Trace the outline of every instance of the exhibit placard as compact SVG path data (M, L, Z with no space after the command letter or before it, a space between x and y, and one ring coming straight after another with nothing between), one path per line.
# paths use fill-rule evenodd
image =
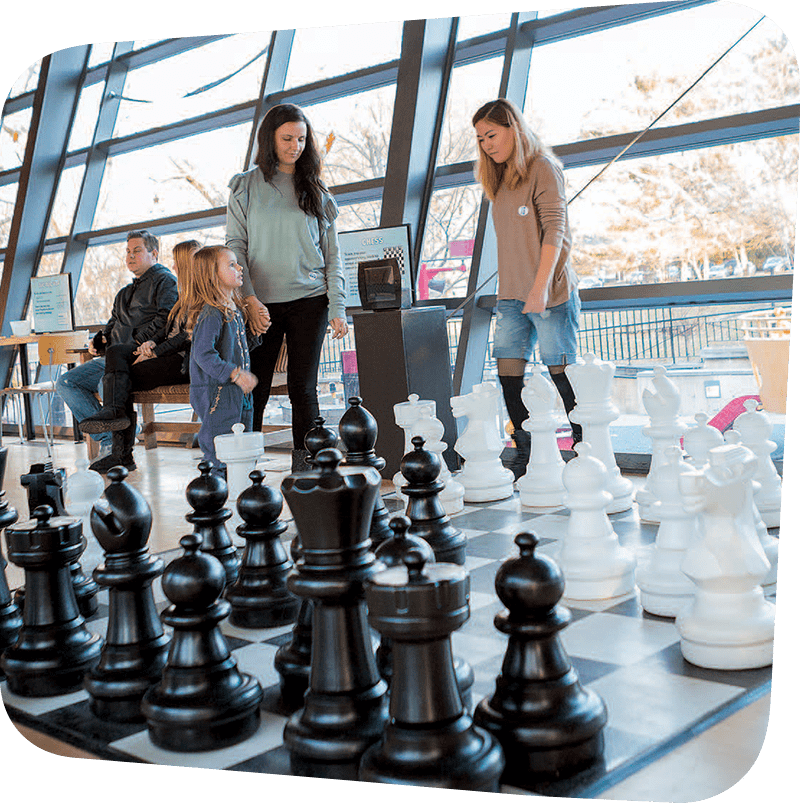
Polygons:
M411 299L411 247L410 226L406 224L395 226L381 227L343 232L339 233L340 252L345 273L346 287L346 307L361 307L361 301L359 293L358 266L360 262L364 262L396 258L401 272L401 285Z
M31 300L33 319L33 328L36 333L45 333L71 331L74 329L74 320L71 281L71 275L67 273L55 275L36 277L31 278Z

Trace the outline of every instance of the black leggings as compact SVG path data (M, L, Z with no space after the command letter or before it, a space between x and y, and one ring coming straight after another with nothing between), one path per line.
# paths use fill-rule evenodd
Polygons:
M251 370L259 380L253 392L253 431L261 431L264 410L269 400L274 369L284 337L287 345L287 379L288 393L292 411L292 430L294 449L303 449L305 436L314 425L314 420L319 414L317 391L317 380L322 347L328 326L328 298L324 295L287 302L266 304L270 314L271 325L262 337L262 344L251 351Z

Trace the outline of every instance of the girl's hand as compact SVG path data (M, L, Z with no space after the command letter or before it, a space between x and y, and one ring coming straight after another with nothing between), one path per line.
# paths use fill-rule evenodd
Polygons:
M257 377L252 373L243 369L236 369L232 376L232 382L240 388L246 394L251 392L258 383Z
M271 324L269 312L267 308L254 294L246 298L248 323L253 333L257 335L264 334Z
M342 318L335 318L330 321L330 325L332 329L333 339L342 339L348 334L349 328L346 319Z
M149 340L139 345L134 354L139 356L140 358L147 359L155 357L153 350L156 346L156 342Z

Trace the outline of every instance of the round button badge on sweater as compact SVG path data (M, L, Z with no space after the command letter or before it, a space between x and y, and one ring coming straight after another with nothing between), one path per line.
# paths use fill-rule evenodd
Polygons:
M529 214L529 210L527 206L523 205L518 208L518 212L519 216L525 217Z

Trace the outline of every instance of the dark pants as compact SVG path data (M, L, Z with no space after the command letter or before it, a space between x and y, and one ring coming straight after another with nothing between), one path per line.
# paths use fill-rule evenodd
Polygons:
M150 390L161 385L189 384L189 375L182 373L185 353L179 352L149 359L133 364L137 358L134 352L137 346L129 344L110 346L105 352L105 373L120 372L130 374L131 392Z
M292 413L292 430L294 449L303 449L305 436L314 425L314 420L319 414L317 391L317 380L321 352L328 325L328 300L326 295L288 302L267 304L272 324L262 338L262 344L251 351L251 370L260 381L253 392L253 431L260 431L263 423L263 413L270 396L271 386L275 365L285 335L287 346L287 384Z

